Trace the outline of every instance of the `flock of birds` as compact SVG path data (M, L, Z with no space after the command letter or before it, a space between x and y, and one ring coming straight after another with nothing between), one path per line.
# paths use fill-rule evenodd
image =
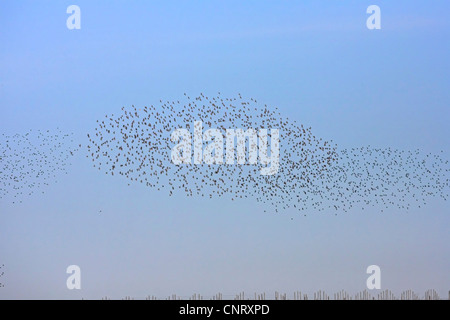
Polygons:
M363 209L370 205L379 205L381 209L393 207L408 209L414 204L419 207L425 205L429 196L439 196L446 200L449 185L448 172L448 162L438 155L426 154L389 148L385 149L366 147L339 150L335 143L316 137L312 130L282 117L278 110L259 105L255 99L245 100L241 95L231 98L224 98L219 94L212 98L201 94L193 99L185 94L181 101L161 101L158 106L122 108L120 116L106 115L103 120L98 120L96 129L88 135L87 157L91 159L93 166L107 174L124 178L160 190L166 189L170 196L179 191L187 196L214 197L227 197L233 200L246 197L253 197L258 201L271 206L275 212L289 208L304 210L314 209L319 210L333 209L346 211L357 205ZM224 142L226 129L278 129L280 133L280 150L279 169L276 175L260 175L260 164L247 161L243 164L174 164L171 160L171 151L175 144L171 139L171 133L179 127L194 133L194 121L202 121L204 130L217 127L222 133ZM203 141L203 149L208 145Z
M293 208L301 211L313 209L320 211L330 209L346 211L354 207L363 209L369 206L376 206L382 210L394 207L408 210L412 206L423 207L431 196L447 199L449 186L449 163L439 155L424 154L419 151L407 151L390 148L365 147L346 149L340 149L334 143L315 136L310 128L284 118L277 110L261 105L254 99L243 99L240 94L231 98L222 97L220 93L213 98L201 94L193 99L185 94L181 100L161 101L158 106L122 108L120 115L106 115L104 119L98 120L96 129L88 134L87 155L94 167L107 174L124 178L130 183L140 183L158 190L166 190L169 196L179 193L189 196L228 198L232 201L243 198L251 197L264 204L267 210L278 212L283 209ZM72 149L73 135L62 133L59 129L55 132L31 130L25 134L1 135L0 146L0 200L10 194L13 203L21 203L23 195L30 195L37 190L44 193L44 186L57 181L59 174L68 172L69 160L81 146ZM260 148L261 139L257 147L246 140L246 157L232 164L173 164L170 153L176 142L171 141L171 134L176 129L183 128L195 134L194 124L197 120L203 123L202 132L214 128L220 131L225 142L227 129L267 129L268 150L272 151L271 129L279 129L279 167L277 173L272 175L261 175L263 164L250 160L249 148ZM212 142L202 141L202 150Z
M407 151L391 148L375 148L369 146L340 150L339 161L333 166L331 171L324 173L325 180L323 186L333 203L332 207L346 211L356 205L363 209L369 205L378 207L382 210L394 207L408 210L413 206L420 208L425 205L430 197L440 197L445 200L448 198L449 182L449 163L440 156L431 154L424 154L419 151Z
M56 182L60 173L67 173L70 164L69 159L78 149L68 147L73 141L72 135L63 133L61 130L57 129L54 133L49 130L31 130L24 134L7 135L3 134L0 137L0 199L10 196L13 203L22 203L23 196L32 194L36 191L43 193L44 187L51 183Z

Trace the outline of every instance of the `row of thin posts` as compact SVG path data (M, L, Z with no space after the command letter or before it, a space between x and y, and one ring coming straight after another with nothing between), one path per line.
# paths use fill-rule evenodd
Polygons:
M307 294L303 294L303 297L301 291L295 291L293 295L293 299L296 300L308 300L308 298Z
M329 297L324 291L320 290L319 291L314 293L314 300L329 300Z
M394 294L390 291L388 290L384 290L378 294L378 300L396 300L396 298Z
M203 300L203 296L199 294L195 293L188 299L191 300Z
M275 300L287 300L287 296L286 293L282 294L278 293L280 292L275 291Z
M425 300L440 300L440 298L436 291L434 289L430 289L425 292Z
M218 293L214 296L213 296L212 300L223 300L223 298L222 293Z
M367 289L363 290L365 291L360 292L355 295L355 300L371 300L376 298L372 298L372 297Z
M403 291L397 298L390 290L385 290L378 293L377 296L372 296L370 292L366 289L363 291L359 292L352 297L350 294L343 290L334 294L333 296L334 300L404 300L419 300L422 298L412 290ZM427 300L442 300L434 289L430 289L425 292L424 299ZM313 293L312 299L316 300L330 300L330 296L322 290ZM296 290L293 294L293 300L309 300L308 294ZM266 293L257 293L255 292L253 297L248 295L247 299L262 300L266 300ZM286 293L281 293L275 290L274 299L277 300L287 300L288 298ZM205 298L201 294L195 293L188 298L188 300L202 300ZM234 300L245 300L246 298L244 291L242 291L234 296ZM175 294L166 297L165 300L184 300L183 296L178 296ZM210 298L212 300L223 300L223 294L219 292ZM159 298L153 295L149 295L144 298L146 300L160 300ZM130 296L126 296L121 300L135 300ZM100 299L103 300L111 300L106 295ZM450 290L448 298L450 301Z
M173 294L169 296L165 299L168 300L181 300L181 298L179 295L178 298L176 294Z
M342 290L340 292L334 293L334 300L349 300L353 299L351 297L346 291Z
M419 300L419 296L413 291L412 290L409 290L402 292L400 296L400 300Z
M256 300L265 300L265 292L260 294L257 294L255 291L254 298Z

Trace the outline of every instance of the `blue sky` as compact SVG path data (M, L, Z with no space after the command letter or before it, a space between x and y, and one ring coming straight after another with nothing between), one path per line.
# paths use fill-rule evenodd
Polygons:
M77 143L86 144L86 135L105 114L118 113L123 106L142 106L179 98L185 93L234 96L238 93L277 107L285 117L312 127L314 133L343 147L371 146L438 153L449 160L450 81L448 1L288 1L280 3L271 1L134 1L3 1L0 5L0 134L23 133L30 129L59 129L74 133ZM380 214L377 210L353 211L335 216L333 212L312 212L306 217L297 217L295 211L279 215L263 213L264 206L251 200L230 203L225 199L208 200L177 195L171 197L140 185L129 186L122 179L98 174L81 151L72 161L71 171L46 188L44 195L33 195L14 205L7 199L0 199L0 263L5 264L4 288L0 288L0 298L89 298L180 294L184 296L197 292L207 296L220 292L233 295L239 291L272 293L276 290L290 294L295 290L310 292L323 289L331 293L345 289L350 293L365 290L366 267L375 263L382 269L382 287L398 293L409 288L421 293L430 288L436 289L441 296L447 296L450 280L449 202L433 198L425 208L403 211L392 209ZM65 285L67 265L78 264L82 271L82 291L68 290ZM366 8L373 3L381 7L381 30L368 30ZM68 30L66 7L76 3L81 9L81 30Z

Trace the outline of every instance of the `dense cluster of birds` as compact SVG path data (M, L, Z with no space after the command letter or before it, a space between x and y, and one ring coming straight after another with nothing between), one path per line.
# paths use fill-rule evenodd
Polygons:
M231 98L222 97L220 93L212 98L202 94L193 98L186 95L180 100L162 101L156 106L122 108L120 115L106 115L104 119L98 120L96 129L88 134L87 157L91 159L93 166L107 174L128 179L129 183L138 182L159 190L166 189L170 196L179 191L187 196L216 197L228 197L233 200L250 196L265 204L270 204L276 213L281 209L294 208L300 210L314 209L323 210L330 208L346 211L355 206L377 205L381 208L395 207L409 209L412 204L425 205L429 196L448 197L448 162L438 155L387 148L365 147L339 150L336 144L315 136L310 128L284 118L277 109L260 105L254 98L244 99L240 94ZM170 140L174 129L183 128L195 133L194 121L202 121L204 131L211 128L219 129L225 142L227 129L267 129L269 138L271 129L279 129L280 152L278 173L271 175L261 175L261 163L249 163L249 153L244 164L174 164L171 159L171 151L176 143ZM211 142L201 141L203 150ZM252 146L246 141L247 150ZM270 151L271 140L267 139Z
M65 133L58 129L56 131L44 130L31 130L24 134L17 134L11 135L1 134L0 139L0 199L7 197L11 197L13 203L21 203L24 195L30 195L37 191L44 193L43 187L53 182L57 182L58 175L62 173L67 173L70 165L69 158L79 149L70 147L73 143L73 135Z

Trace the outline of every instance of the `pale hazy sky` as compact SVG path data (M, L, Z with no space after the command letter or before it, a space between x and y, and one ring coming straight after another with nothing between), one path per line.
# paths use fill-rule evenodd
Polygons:
M179 98L186 92L194 97L200 93L234 96L238 93L276 107L288 118L312 127L314 133L345 148L371 145L440 154L449 160L450 114L450 29L448 1L192 1L1 1L0 9L0 134L24 133L30 129L59 129L74 134L77 143L86 144L86 135L105 114L118 113L123 106L142 106ZM291 295L294 290L311 293L320 289L333 293L343 289L353 294L366 288L366 267L375 263L381 267L383 288L397 293L410 288L421 294L431 288L446 298L450 286L450 202L432 198L426 207L405 212L394 208L380 213L378 208L338 214L312 211L305 218L290 210L281 214L263 213L264 205L249 199L231 203L225 199L186 198L181 193L172 197L141 185L129 185L119 178L103 175L94 170L82 151L73 158L70 174L58 176L58 182L14 205L6 198L0 199L0 263L5 265L0 298L58 298L67 299L157 295L161 297L174 293L187 297L196 292L207 297L221 291L226 297L241 292L265 292L268 297L276 290ZM82 274L82 290L66 289L66 267L73 264L80 265ZM368 30L366 7L375 3L381 7L381 30ZM66 7L76 3L81 9L81 30L68 30Z

